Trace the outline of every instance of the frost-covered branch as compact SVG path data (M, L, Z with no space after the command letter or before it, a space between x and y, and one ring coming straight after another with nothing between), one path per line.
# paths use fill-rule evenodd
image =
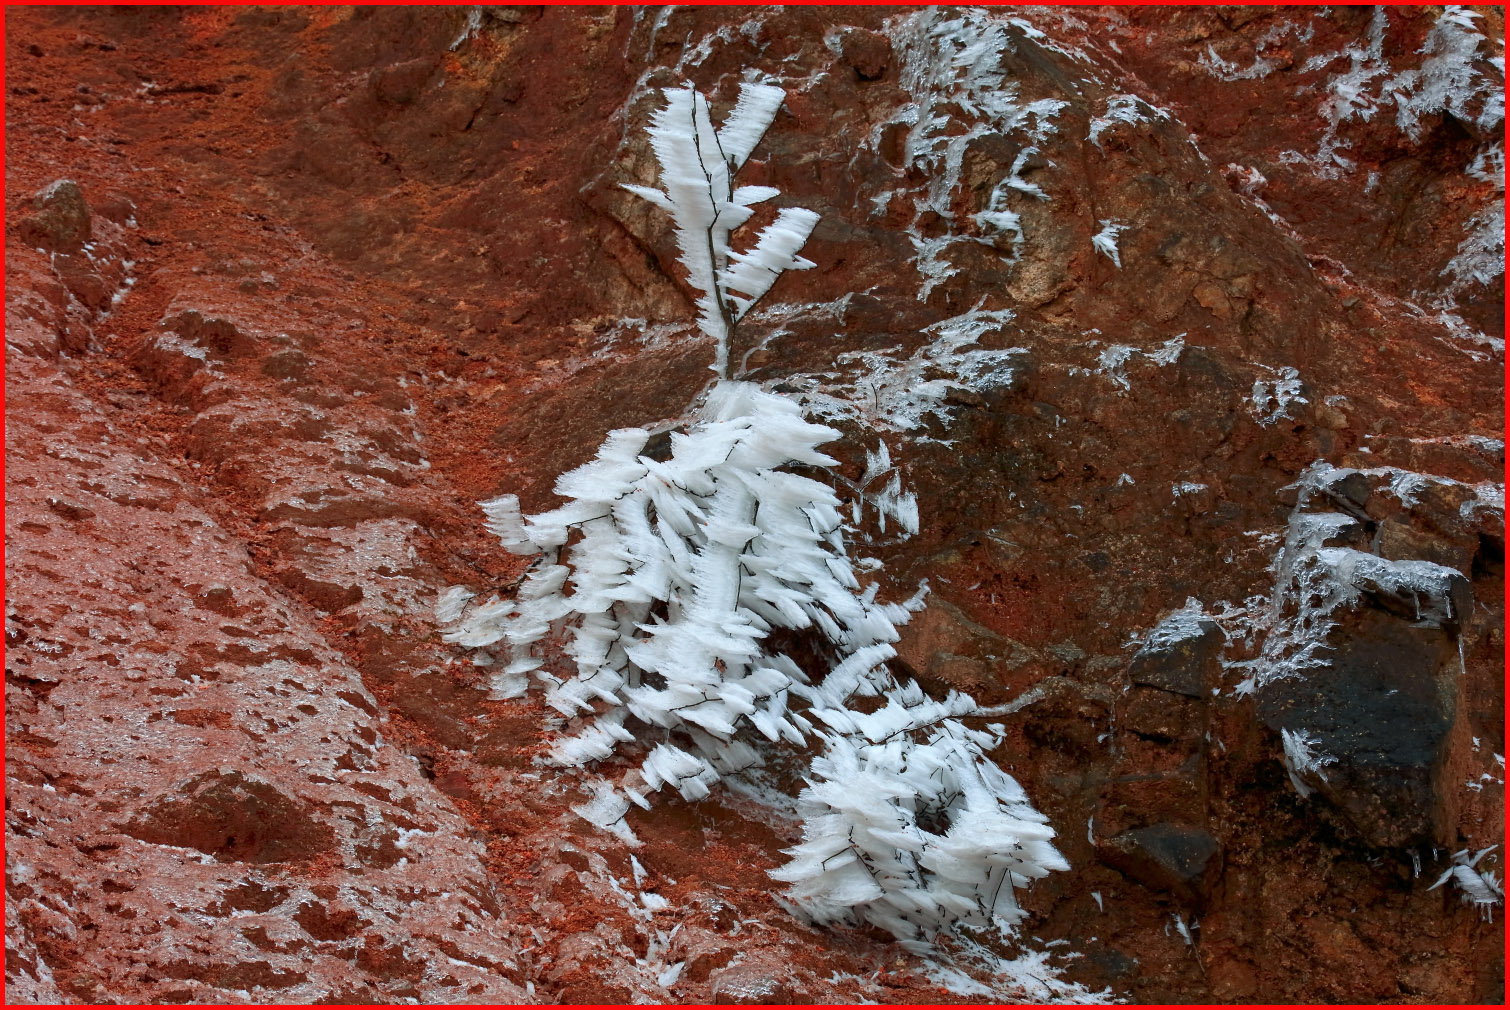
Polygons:
M699 312L699 328L716 342L714 369L720 379L728 378L728 358L734 327L769 290L783 271L810 268L815 264L797 255L818 221L817 213L803 208L782 208L774 222L761 231L752 247L742 252L731 250L731 233L751 218L754 206L780 194L778 190L764 186L733 187L733 179L769 126L786 95L781 88L763 84L743 84L735 106L719 129L714 128L708 100L690 87L662 91L667 104L654 115L650 129L651 145L658 162L661 189L625 184L624 188L672 214L682 263L691 286L701 293L695 302Z

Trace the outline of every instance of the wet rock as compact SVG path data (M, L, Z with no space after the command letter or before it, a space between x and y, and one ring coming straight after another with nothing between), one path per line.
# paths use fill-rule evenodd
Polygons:
M1117 707L1117 724L1119 728L1149 738L1164 741L1198 738L1205 730L1207 723L1206 699L1196 699L1175 695L1165 690L1142 687L1135 687L1119 700Z
M1134 828L1140 828L1166 821L1201 824L1207 820L1209 795L1208 768L1203 753L1190 754L1167 744L1138 739L1122 746L1113 776L1101 789L1095 820L1095 837L1102 838Z
M171 311L162 318L160 325L163 330L178 334L181 338L202 349L209 355L219 359L230 359L250 356L257 351L257 339L242 329L232 318L207 310L191 307Z
M715 1005L734 1004L787 1004L803 1002L802 995L793 985L788 973L761 966L736 966L721 970L712 976L712 1001Z
M1458 727L1461 665L1455 636L1444 629L1418 626L1406 616L1369 608L1346 616L1329 638L1328 664L1262 687L1259 693L1259 711L1269 728L1302 734L1313 742L1318 768L1300 776L1343 813L1348 823L1368 844L1383 848L1447 844L1455 819L1463 743Z
M902 628L897 650L899 659L919 675L960 689L973 691L983 698L989 697L1009 675L1031 661L1033 655L1018 642L996 633L974 621L958 607L942 598L934 598L924 612Z
M1094 761L1106 753L1112 707L1103 697L1088 696L1082 686L1067 678L1057 677L1042 683L1041 696L1023 711L1023 732L1028 739L1040 745L1083 761Z
M92 519L96 514L94 510L79 502L63 498L49 497L46 504L50 510L66 519L77 521Z
M343 585L333 582L311 577L299 568L286 567L278 570L274 575L281 583L296 592L318 609L330 613L341 610L362 600L364 595L361 585L355 584Z
M884 35L862 28L848 26L838 31L838 44L841 57L863 80L874 80L883 76L889 67L892 57L891 43Z
M413 102L421 89L437 69L432 59L420 58L388 66L371 74L370 83L373 95L381 101L397 105L406 105Z
M203 402L195 395L204 387L204 377L200 373L206 368L208 357L205 350L175 333L168 332L158 334L147 339L133 358L133 364L143 375L155 384L170 401L189 405Z
M309 358L300 351L290 349L271 354L263 362L261 369L262 374L273 378L303 381L307 378L311 363Z
M739 953L739 945L729 938L695 925L683 925L668 960L678 960L684 963L682 977L691 982L704 982L716 971L728 965Z

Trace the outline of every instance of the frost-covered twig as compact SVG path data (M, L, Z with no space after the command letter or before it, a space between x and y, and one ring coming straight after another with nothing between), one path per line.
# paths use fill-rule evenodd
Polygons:
M728 356L734 327L769 290L784 270L812 268L813 263L797 255L818 221L818 214L805 208L783 208L745 252L730 250L731 232L751 219L754 206L779 194L771 186L732 187L733 177L745 163L779 109L785 93L779 86L745 83L735 107L718 130L714 128L707 99L690 87L662 91L667 104L654 115L649 133L658 164L661 189L625 183L624 188L672 214L683 265L690 285L701 293L695 303L699 311L699 328L716 341L715 361L712 367L721 380L728 377Z

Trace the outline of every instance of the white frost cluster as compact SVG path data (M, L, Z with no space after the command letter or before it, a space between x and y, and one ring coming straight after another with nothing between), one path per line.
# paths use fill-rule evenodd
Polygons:
M1453 258L1444 269L1444 274L1451 275L1450 291L1455 294L1469 284L1489 285L1503 273L1505 257L1505 147L1500 144L1479 153L1468 169L1469 176L1494 184L1489 200L1469 222L1469 233L1460 243Z
M1309 164L1322 178L1337 178L1357 167L1344 153L1352 144L1340 135L1342 125L1353 120L1367 121L1393 105L1395 126L1411 140L1420 140L1424 123L1432 116L1445 113L1474 126L1491 139L1504 131L1504 59L1475 24L1482 16L1466 6L1445 6L1418 51L1420 65L1395 72L1384 55L1388 15L1386 6L1376 7L1363 45L1353 45L1336 54L1314 56L1302 69L1313 70L1339 59L1347 59L1347 67L1331 75L1322 87L1325 97L1318 108L1325 127L1316 153L1308 156L1292 150L1280 155L1283 162ZM1449 285L1438 307L1448 307L1469 283L1487 285L1504 273L1503 141L1493 139L1480 148L1464 171L1471 177L1498 183L1469 225L1469 230L1444 272Z
M914 682L890 692L886 706L869 715L817 708L813 714L833 730L822 734L828 750L815 764L798 802L805 815L804 842L789 851L794 859L772 875L793 884L790 894L816 922L865 922L885 928L904 942L919 941L950 925L960 924L1009 930L1023 917L1014 889L1068 865L1052 845L1053 830L1029 802L1018 783L984 756L1001 741L1001 726L972 731L956 720L976 708L972 700L954 693L942 701L928 700Z
M1341 153L1351 145L1337 133L1342 125L1355 119L1367 122L1393 104L1397 129L1413 139L1419 139L1424 119L1444 112L1491 132L1504 120L1504 58L1488 55L1486 40L1473 23L1481 15L1467 8L1448 5L1428 34L1419 53L1423 58L1419 66L1394 73L1384 55L1388 16L1386 7L1376 7L1363 45L1352 45L1338 53L1315 56L1302 69L1311 71L1339 59L1347 59L1347 68L1331 74L1321 89L1325 96L1318 110L1326 126L1317 153L1310 157L1287 151L1281 161L1310 163L1324 178L1335 178L1356 165Z
M1118 237L1122 231L1126 230L1127 225L1108 219L1099 222L1101 230L1092 237L1092 244L1095 250L1108 257L1118 269L1122 268L1118 243Z
M1303 386L1298 372L1294 367L1286 366L1276 369L1259 365L1269 373L1268 377L1261 376L1255 380L1250 400L1252 412L1263 426L1272 426L1282 420L1294 418L1292 411L1295 405L1309 403L1308 399L1302 395Z
M811 413L831 421L852 420L895 431L915 432L926 425L930 417L948 425L954 408L945 400L953 389L981 393L1011 385L1023 364L1024 348L989 349L971 346L988 333L1001 330L1014 318L1011 310L984 310L979 302L973 309L931 325L923 331L934 338L903 360L898 360L894 350L847 352L838 356L838 362L849 370L845 376L808 377L801 396ZM788 381L803 382L803 376ZM923 441L929 436L914 436Z
M864 920L912 940L959 922L1008 927L1020 917L1011 889L1066 865L1050 843L1053 832L1013 779L985 757L1000 741L1000 728L969 730L959 720L977 708L964 694L932 702L914 682L897 683L885 665L910 605L878 603L873 586L862 590L847 554L838 500L827 485L782 468L834 464L817 447L838 432L803 420L797 403L747 383L717 383L689 432L672 434L670 458L661 462L642 454L649 432L626 428L611 433L595 460L561 477L555 489L571 501L556 510L525 518L512 494L482 504L492 530L510 552L541 555L514 597L478 599L452 589L436 611L455 622L445 639L471 648L499 650L505 665L494 683L505 695L522 689L527 674L545 686L548 704L573 720L573 731L556 742L551 758L563 766L587 766L656 728L660 740L616 787L601 782L577 813L631 841L623 820L631 802L648 808L647 794L670 786L688 800L702 799L721 778L761 763L760 740L804 745L815 735L825 748L798 803L806 812L805 841L776 876L793 884L793 899L818 921ZM813 677L771 641L775 629L805 633L808 650L824 654L821 676ZM562 629L575 673L566 678L548 670L533 648L553 629ZM887 704L868 715L850 710L853 698L882 695Z
M1308 798L1316 789L1304 779L1309 776L1326 781L1325 766L1336 763L1336 758L1319 751L1319 740L1311 736L1304 730L1293 731L1282 728L1281 734L1285 766L1291 783L1302 798Z
M1421 483L1459 483L1386 466L1362 471L1335 467L1319 461L1306 468L1296 483L1300 498L1289 519L1284 544L1274 560L1275 586L1268 600L1250 607L1251 632L1264 635L1261 653L1255 659L1233 664L1253 672L1238 688L1245 693L1281 677L1294 676L1327 663L1327 639L1336 624L1335 614L1341 609L1355 606L1365 594L1387 599L1412 612L1417 623L1439 627L1462 616L1453 610L1453 587L1463 577L1454 569L1421 560L1391 560L1363 550L1336 545L1335 541L1360 539L1360 521L1345 511L1306 511L1314 504L1337 503L1340 483L1355 472L1382 479L1379 486L1408 506ZM1493 509L1503 516L1502 486L1484 484L1462 508L1465 518L1479 509Z
M1497 65L1498 77L1484 71L1491 62L1478 54L1487 41L1474 24L1482 15L1467 7L1447 5L1429 33L1420 51L1424 58L1418 68L1405 70L1394 76L1385 86L1396 105L1396 124L1401 131L1414 139L1420 135L1422 118L1446 111L1459 119L1491 130L1504 120L1503 63Z
M876 450L867 452L866 468L858 484L844 481L855 494L851 504L851 518L853 526L858 530L862 521L863 505L870 504L876 509L880 532L885 533L888 517L899 525L904 536L916 535L919 531L919 521L917 499L914 493L904 490L899 468L893 464L888 446L882 440Z
M1107 99L1105 113L1091 119L1086 139L1098 147L1102 147L1101 135L1118 125L1131 125L1151 121L1155 118L1167 119L1171 117L1167 111L1154 106L1139 97L1129 94L1118 94Z
M1485 919L1492 922L1493 907L1504 902L1504 889L1494 872L1477 870L1478 863L1498 846L1490 846L1470 855L1469 850L1465 849L1453 854L1453 865L1427 890L1433 890L1451 881L1458 888L1463 902L1476 905Z
M1181 333L1166 341L1157 348L1150 351L1124 344L1109 344L1098 354L1096 373L1106 376L1124 393L1131 389L1131 382L1125 371L1135 356L1145 357L1156 366L1163 367L1176 363L1185 348L1185 334Z
M786 93L773 85L746 83L741 86L739 100L720 128L714 129L708 100L691 88L663 90L666 105L654 115L650 132L652 148L660 165L659 188L625 184L624 188L672 214L683 264L690 284L698 290L699 328L717 343L714 369L721 379L728 376L728 350L732 328L770 288L783 270L812 268L812 262L797 255L818 221L818 214L805 208L783 208L747 252L730 251L730 233L751 218L754 206L779 194L771 186L732 187L733 176L745 163L779 109Z

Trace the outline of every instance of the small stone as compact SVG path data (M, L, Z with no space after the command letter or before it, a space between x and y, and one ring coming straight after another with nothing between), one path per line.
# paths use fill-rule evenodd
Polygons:
M1204 731L1207 724L1204 699L1183 697L1162 689L1136 686L1120 700L1117 707L1117 723L1118 727L1148 738L1165 741L1197 737Z
M1215 681L1224 636L1216 622L1203 616L1188 620L1180 615L1179 621L1173 616L1160 623L1132 659L1129 669L1129 676L1133 683L1202 699Z
M64 499L49 496L46 500L48 508L55 513L65 518L76 521L93 518L96 514L92 509L77 503Z

